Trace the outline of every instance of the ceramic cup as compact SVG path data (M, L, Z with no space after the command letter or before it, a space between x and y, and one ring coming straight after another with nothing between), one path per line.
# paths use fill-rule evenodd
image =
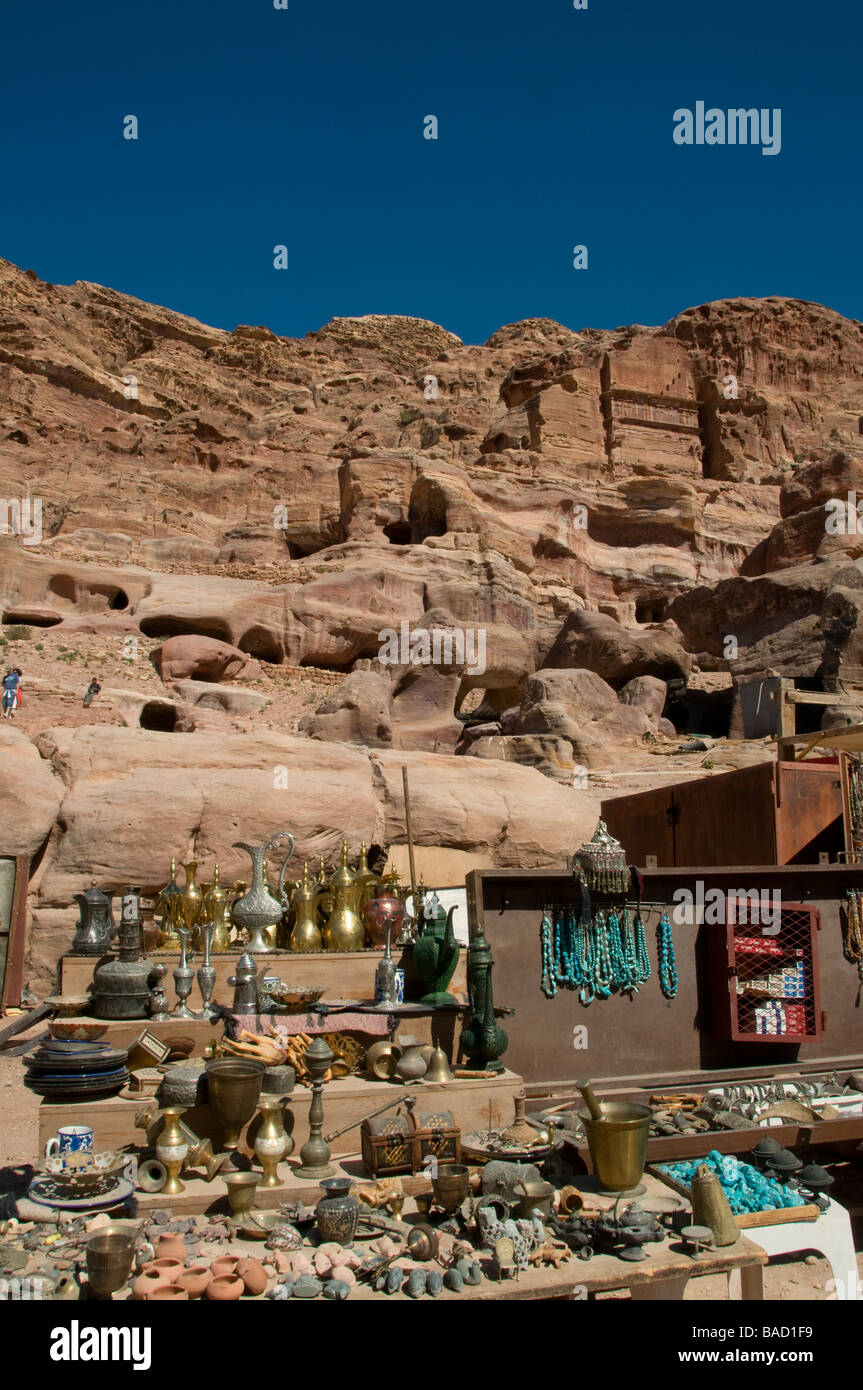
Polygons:
M59 1128L56 1136L49 1139L46 1143L44 1153L46 1157L80 1152L93 1153L94 1132L91 1126L73 1125Z

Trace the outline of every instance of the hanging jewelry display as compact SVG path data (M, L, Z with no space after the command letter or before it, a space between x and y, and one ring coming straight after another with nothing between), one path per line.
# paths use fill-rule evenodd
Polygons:
M846 894L843 950L846 960L856 965L858 976L858 1003L863 986L863 904L860 890L849 889Z
M851 815L851 842L852 850L858 862L863 849L863 764L860 757L848 754L847 759L848 793Z
M554 952L552 942L552 926L549 916L550 909L546 909L542 918L540 934L541 938L542 971L541 982L541 989L547 998L554 998L558 991L555 976Z
M670 920L667 912L663 911L657 933L658 957L658 969L660 985L664 997L670 1001L676 996L679 982Z
M581 846L571 858L571 867L577 878L590 892L623 895L628 892L630 881L630 873L625 852L620 842L609 833L604 821L600 819L592 839Z
M554 998L560 987L579 991L579 1001L586 1007L596 998L604 999L615 993L634 995L652 975L640 905L633 910L626 904L621 908L605 908L577 913L573 906L546 906L540 927L542 969L541 988L547 998ZM676 991L673 942L670 946L670 967L665 976L669 989Z

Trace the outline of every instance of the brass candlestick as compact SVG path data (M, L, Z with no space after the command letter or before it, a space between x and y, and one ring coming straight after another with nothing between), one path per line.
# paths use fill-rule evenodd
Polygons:
M330 1147L322 1135L324 1116L322 1099L323 1077L334 1060L334 1055L322 1035L318 1035L303 1054L303 1061L312 1081L312 1099L309 1115L310 1135L300 1152L301 1164L295 1171L294 1176L315 1181L331 1176L334 1171L330 1164Z

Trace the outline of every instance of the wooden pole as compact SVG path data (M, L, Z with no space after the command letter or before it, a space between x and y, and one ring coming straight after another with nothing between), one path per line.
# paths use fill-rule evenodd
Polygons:
M407 766L403 764L403 783L406 819L406 827L408 842L411 886L414 914L414 918L417 919L416 884L416 877L410 801Z

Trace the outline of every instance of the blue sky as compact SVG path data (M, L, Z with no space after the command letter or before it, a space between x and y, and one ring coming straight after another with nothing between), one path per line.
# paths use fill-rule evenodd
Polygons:
M862 319L859 75L863 28L859 0L733 0L705 8L686 0L592 0L578 12L569 0L525 0L524 4L449 0L341 4L296 0L276 11L271 0L163 0L127 5L48 2L6 9L0 99L0 254L54 282L91 279L229 329L239 323L265 323L281 334L301 335L339 314L398 313L430 318L475 343L506 322L542 314L577 328L663 322L690 305L727 296L779 294L818 301ZM774 158L753 147L677 146L672 139L674 110L709 106L782 109L782 149ZM572 269L572 247L588 246L588 270ZM273 269L273 246L288 245L289 269ZM139 140L123 139L123 117L138 116ZM438 117L438 140L423 139L423 118Z

